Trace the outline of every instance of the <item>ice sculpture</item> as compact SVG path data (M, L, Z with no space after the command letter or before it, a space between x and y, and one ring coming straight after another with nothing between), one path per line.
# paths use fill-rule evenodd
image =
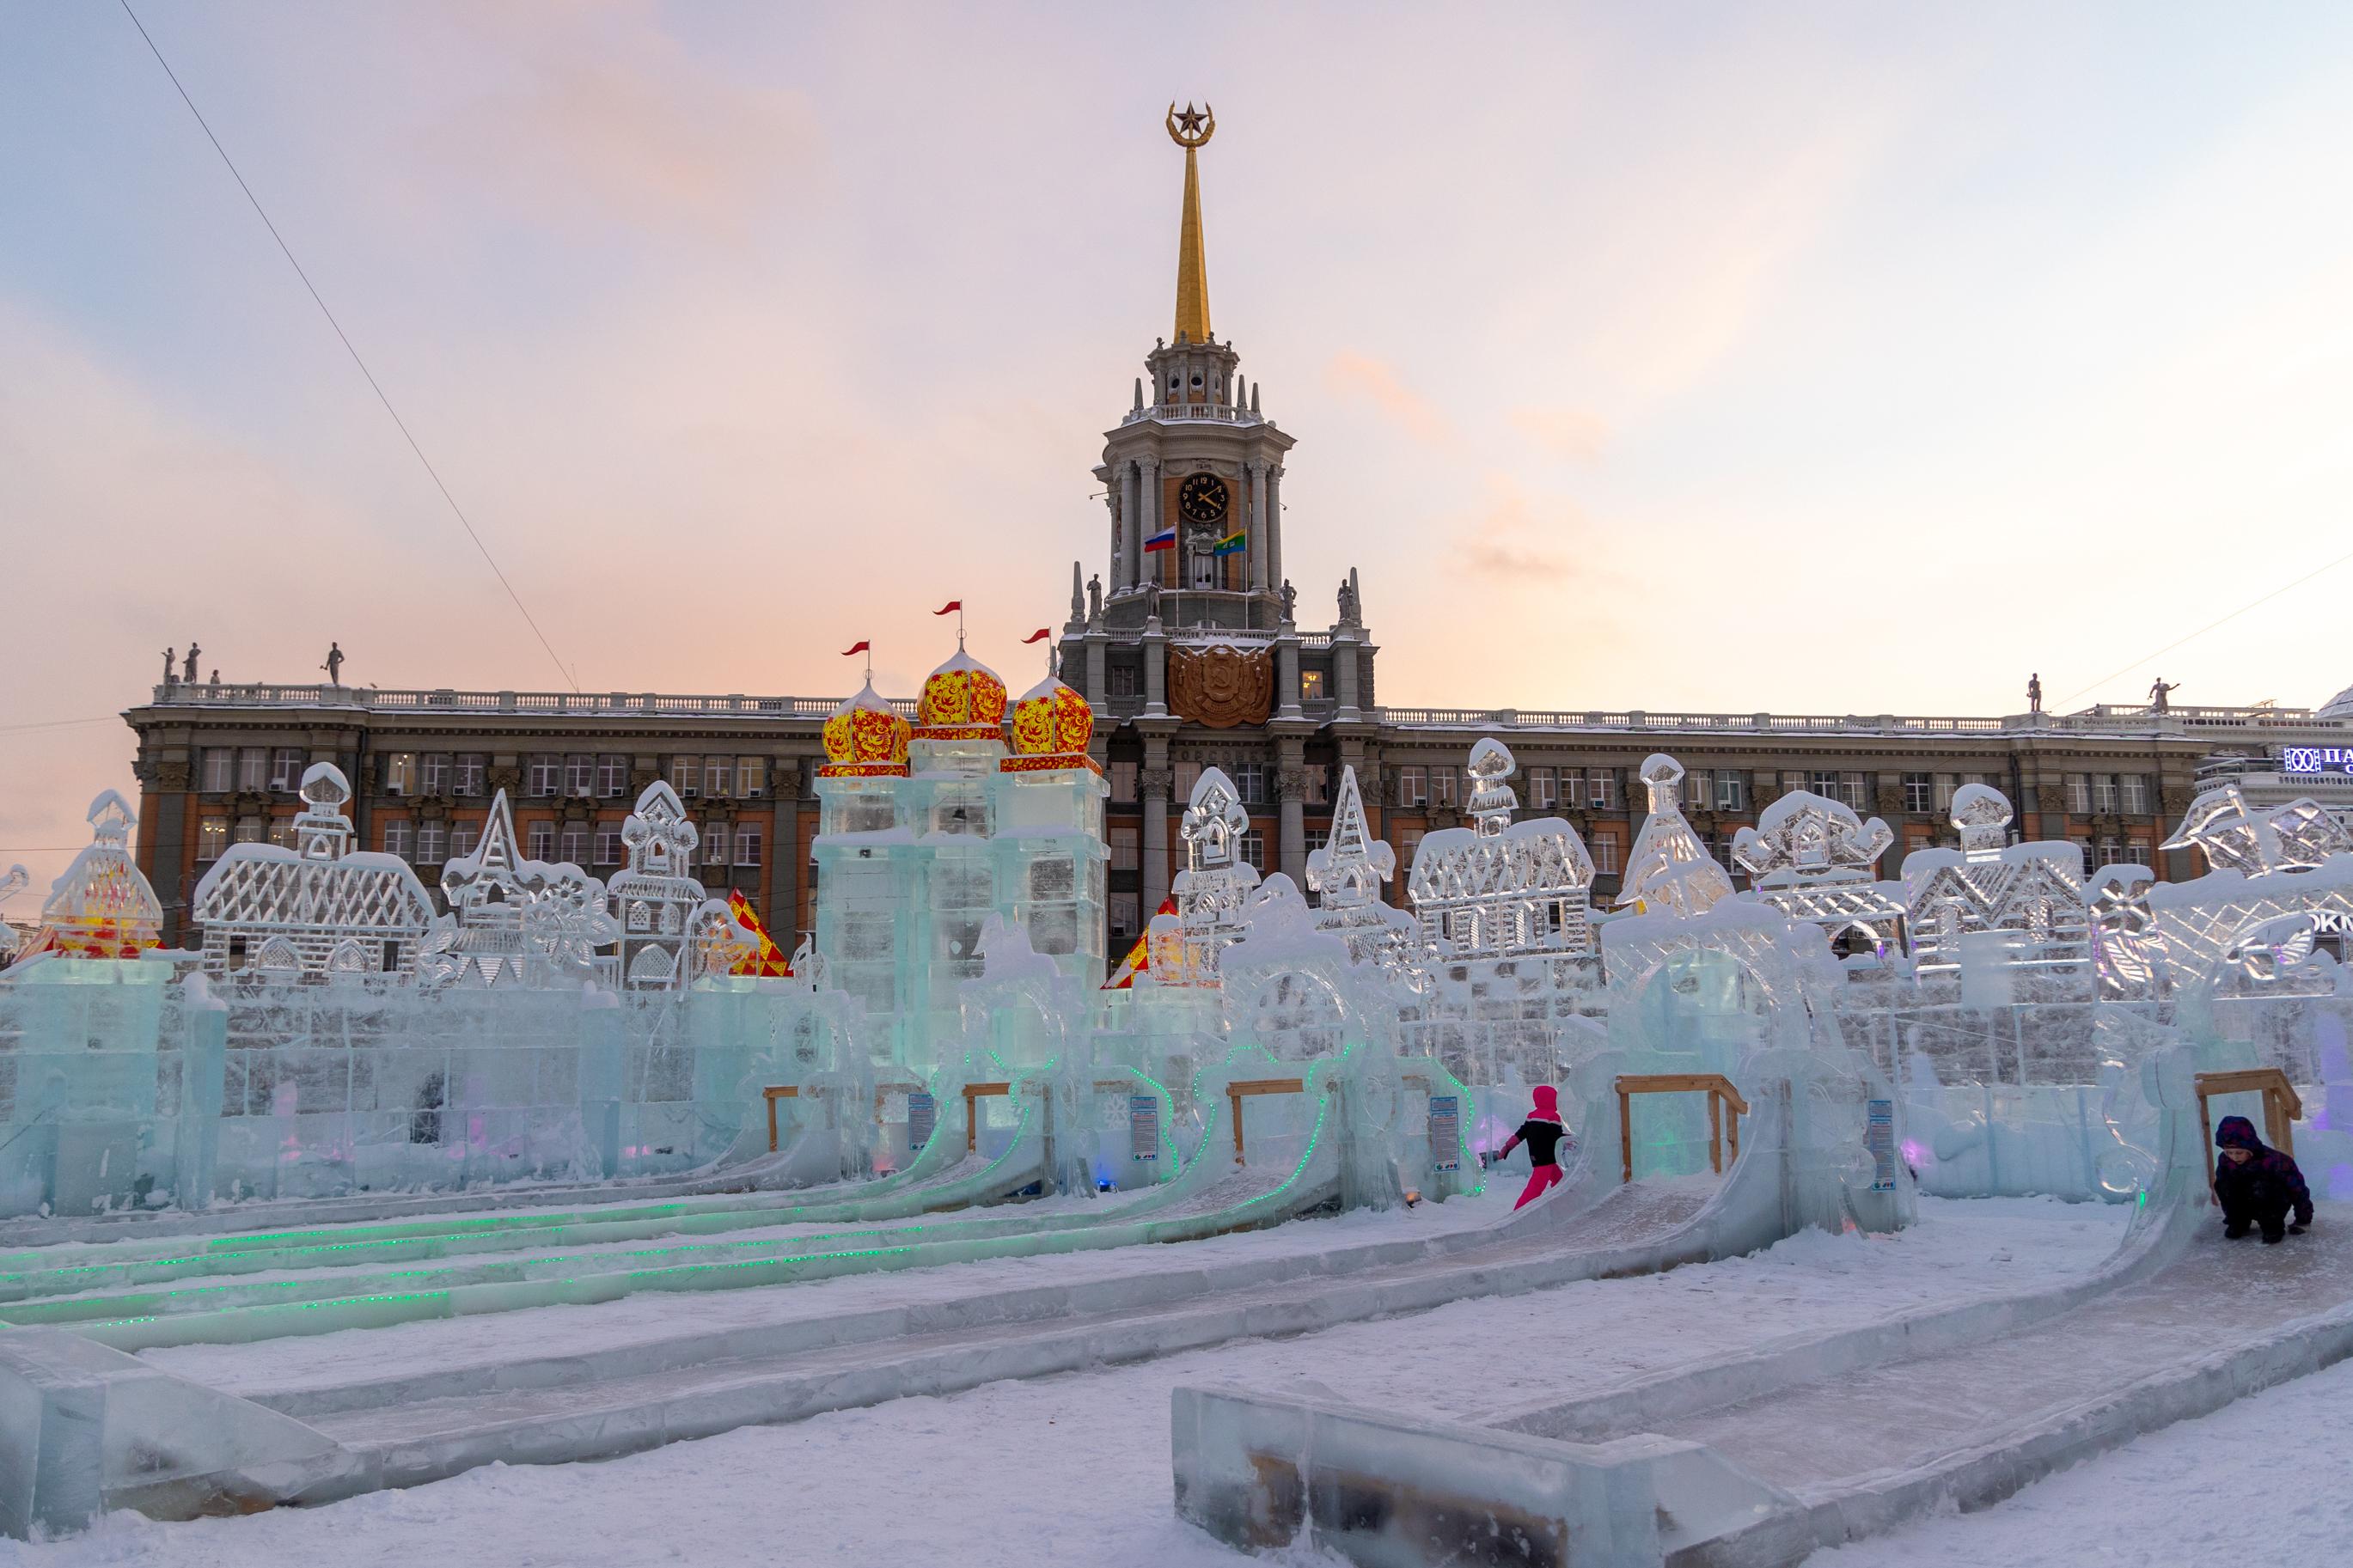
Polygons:
M1050 674L1015 703L1012 719L1013 754L1000 758L989 791L996 832L989 846L996 870L996 908L1025 928L1034 950L1050 958L1067 980L1089 987L1100 983L1105 958L1105 886L1108 860L1103 815L1110 789L1102 768L1088 752L1093 727L1092 711L1081 694Z
M1698 915L1734 893L1730 879L1702 842L1681 809L1680 790L1684 770L1672 757L1654 752L1643 762L1639 773L1648 791L1649 814L1633 844L1616 905L1641 912L1670 912L1686 916Z
M702 883L688 871L700 836L670 784L657 779L641 792L621 832L628 863L606 889L617 934L617 970L624 984L634 990L681 986L723 958L723 969L730 969L753 946L726 904L709 899Z
M518 849L511 805L503 788L494 795L480 839L472 854L446 864L441 885L449 910L425 937L419 979L442 985L478 981L484 985L556 986L605 976L596 951L615 939L617 926L606 908L604 884L569 862L552 864L526 858Z
M2260 815L2250 809L2236 784L2227 784L2201 793L2190 805L2176 833L2160 847L2171 850L2198 847L2211 869L2235 871L2249 875L2319 868L2333 856L2353 853L2353 835L2318 803L2303 796Z
M1915 969L1922 977L1959 974L1965 954L1997 954L2005 970L2080 982L2088 994L2091 979L2091 914L2083 888L2082 850L2065 840L2006 843L2012 810L2008 796L1988 785L1970 784L1954 792L1951 819L1960 834L1960 849L1932 847L1913 851L1904 864L1907 921Z
M308 980L383 973L406 980L416 974L421 943L435 917L431 900L407 863L395 855L353 850L346 807L353 795L346 778L336 765L322 761L308 767L299 787L305 806L293 821L296 844L240 843L230 846L195 887L190 918L203 931L204 968L216 977L237 971L259 980Z
M819 831L811 845L818 869L814 942L828 985L848 994L870 1014L891 1016L899 1012L904 982L899 917L912 876L915 829L902 820L898 785L908 774L909 725L874 691L871 680L829 716L821 735L828 761L818 768L815 786L820 804Z
M1459 960L1507 958L1535 954L1567 954L1590 959L1595 951L1588 901L1594 867L1576 828L1558 817L1511 822L1517 797L1505 782L1517 768L1509 750L1493 738L1483 738L1472 748L1469 766L1475 786L1468 805L1473 827L1435 829L1421 839L1409 879L1409 889L1425 943L1444 956Z
M1760 813L1757 827L1741 829L1734 839L1733 859L1750 875L1756 900L1821 927L1832 942L1882 952L1901 942L1905 911L1891 886L1877 882L1874 867L1894 837L1878 816L1863 822L1846 804L1806 791L1793 791L1778 797Z
M1396 860L1391 846L1371 837L1355 768L1345 766L1335 803L1328 841L1307 855L1306 885L1321 895L1314 923L1345 942L1352 963L1368 963L1409 980L1421 973L1411 958L1418 927L1412 917L1380 899L1380 884L1394 878Z
M2135 866L2105 867L2094 879L2094 892L2091 905L2094 941L2094 958L2100 997L2110 1002L2155 995L2165 947L2157 932L2147 896L2154 875L2148 868Z
M0 874L0 903L4 903L29 884L29 874L23 865L11 865L5 874ZM12 960L19 944L19 937L13 927L0 922L0 966Z
M1240 937L1247 923L1244 905L1261 879L1259 868L1241 857L1242 839L1250 822L1230 777L1213 765L1202 771L1180 821L1180 836L1187 847L1187 864L1175 878L1172 891L1178 908L1167 968L1162 968L1163 949L1154 948L1152 968L1161 984L1216 984L1219 952Z
M119 792L105 790L94 799L88 814L93 838L56 881L43 907L40 925L17 958L20 963L45 953L84 958L125 959L161 945L162 910L152 888L132 859L128 838L137 818Z

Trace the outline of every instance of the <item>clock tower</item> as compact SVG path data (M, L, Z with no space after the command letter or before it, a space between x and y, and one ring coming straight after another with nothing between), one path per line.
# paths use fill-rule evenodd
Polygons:
M1172 337L1158 339L1134 387L1133 407L1106 436L1103 461L1093 473L1103 485L1109 511L1110 563L1103 619L1107 631L1138 633L1155 616L1169 629L1201 626L1271 634L1284 619L1280 490L1283 458L1293 441L1261 415L1255 387L1246 393L1235 349L1215 338L1209 310L1198 153L1215 133L1214 115L1187 106L1168 110L1166 129L1186 155Z

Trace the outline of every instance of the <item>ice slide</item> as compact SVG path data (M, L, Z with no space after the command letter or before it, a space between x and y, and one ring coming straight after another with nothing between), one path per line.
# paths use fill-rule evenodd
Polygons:
M2160 1173L2116 1256L2085 1280L2010 1298L1911 1313L1866 1329L1800 1337L1640 1380L1603 1395L1507 1412L1490 1426L1470 1426L1324 1402L1179 1390L1174 1412L1179 1512L1238 1546L1307 1542L1351 1561L1391 1565L1446 1562L1498 1526L1530 1543L1528 1559L1741 1568L1798 1563L1817 1549L1876 1532L1936 1506L1983 1507L2055 1468L2353 1353L2353 1205L2323 1205L2312 1233L2277 1247L2223 1240L2209 1199L2186 1063L2173 1063Z
M813 1313L788 1292L722 1327L681 1326L627 1343L565 1343L595 1320L519 1312L492 1324L495 1352L472 1334L473 1365L454 1365L427 1333L370 1361L368 1376L334 1375L246 1398L175 1378L82 1336L34 1328L0 1335L0 1394L13 1377L20 1401L123 1380L167 1379L172 1398L215 1413L162 1433L146 1426L133 1403L102 1406L106 1453L141 1451L147 1462L137 1472L82 1465L30 1517L70 1524L96 1507L141 1507L165 1518L208 1507L319 1500L434 1479L489 1462L556 1462L605 1457L757 1423L1033 1375L1434 1307L1463 1297L1511 1293L1750 1251L1810 1223L1841 1224L1849 1215L1838 1173L1854 1148L1824 1149L1802 1141L1825 1085L1755 1081L1740 1155L1723 1180L1616 1184L1614 1168L1588 1173L1543 1202L1490 1226L1432 1238L1242 1249L1173 1271L1154 1257L1079 1271L1044 1289L1039 1278L881 1307ZM1335 1141L1318 1137L1289 1173L1240 1193L1208 1185L1155 1212L1095 1226L1101 1246L1198 1237L1297 1210L1345 1180ZM44 1451L36 1423L16 1437L32 1464ZM71 1344L72 1375L46 1373ZM213 1432L246 1434L227 1452L210 1441Z

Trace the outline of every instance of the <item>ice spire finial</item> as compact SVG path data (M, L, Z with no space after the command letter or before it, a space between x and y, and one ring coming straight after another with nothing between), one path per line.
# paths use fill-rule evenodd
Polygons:
M1173 141L1185 149L1186 165L1180 234L1175 327L1176 342L1206 344L1212 335L1206 279L1206 254L1202 226L1196 152L1214 135L1214 114L1207 104L1198 111L1188 103L1180 114L1172 100L1167 112L1166 128Z

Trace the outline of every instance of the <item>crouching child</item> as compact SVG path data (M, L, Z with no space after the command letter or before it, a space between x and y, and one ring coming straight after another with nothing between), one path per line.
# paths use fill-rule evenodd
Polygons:
M2290 1230L2300 1235L2313 1220L2313 1203L2301 1172L2291 1155L2263 1143L2248 1118L2232 1115L2223 1119L2213 1134L2220 1152L2214 1177L2214 1194L2223 1212L2226 1237L2245 1237L2251 1227L2259 1229L2265 1244L2278 1244Z

